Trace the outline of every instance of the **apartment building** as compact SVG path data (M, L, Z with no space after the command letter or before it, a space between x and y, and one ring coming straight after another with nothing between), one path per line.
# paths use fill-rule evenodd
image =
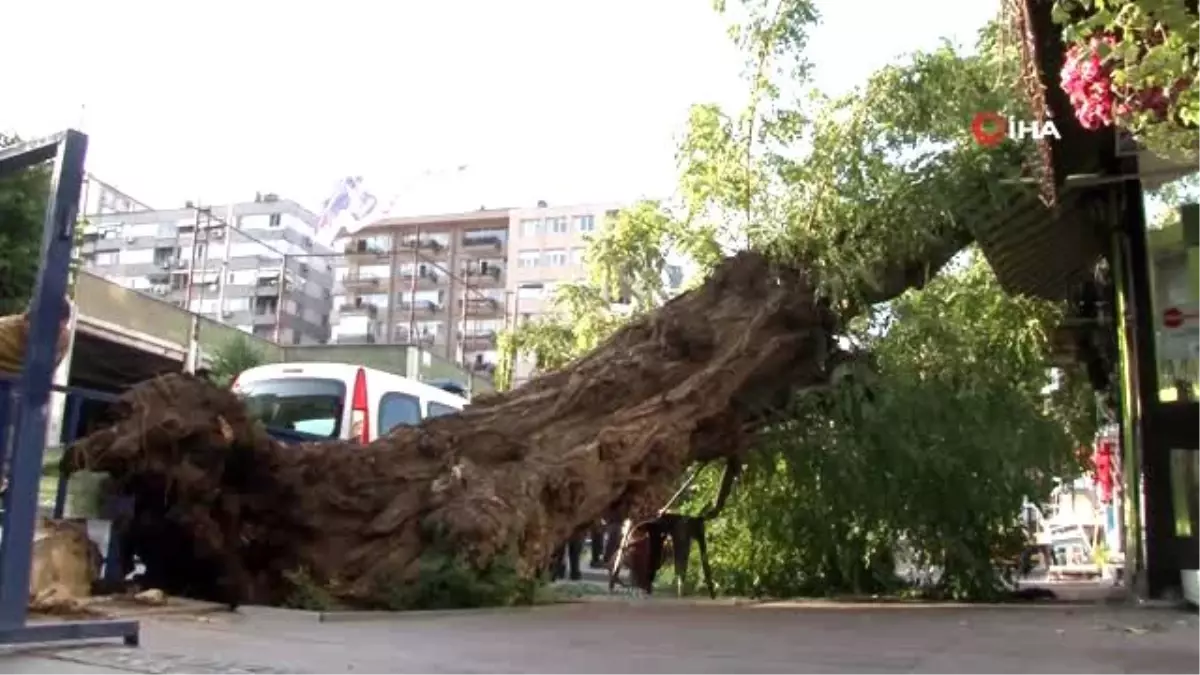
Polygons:
M526 321L548 310L556 285L583 280L587 275L584 258L588 237L602 227L607 219L615 216L621 205L611 203L551 206L541 201L536 208L511 209L509 216L508 256L513 265L508 278L508 290L512 298L511 313L514 322ZM514 375L515 384L528 379L535 365L529 358L518 359Z
M416 344L437 355L477 371L492 372L496 362L497 336L505 325L509 209L482 209L472 212L426 216L388 218L339 243L345 256L335 270L333 339L339 343L373 343Z
M88 223L81 249L81 261L87 269L129 288L152 294L176 305L282 344L321 344L329 341L333 278L332 272L333 252L312 240L316 216L297 203L271 194L257 195L253 201L199 208L189 203L182 208L161 210L112 208L84 215Z
M597 231L608 217L615 216L619 206L612 204L549 206L543 201L537 207L511 210L509 214L508 258L514 263L508 279L508 288L514 294L513 313L522 321L547 311L555 286L561 283L577 281L587 278L584 258L588 236Z

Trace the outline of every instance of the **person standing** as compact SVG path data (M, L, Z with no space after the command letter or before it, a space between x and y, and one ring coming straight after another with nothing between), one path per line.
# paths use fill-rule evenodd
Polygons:
M30 331L30 311L28 308L24 313L0 317L0 378L15 384L21 373L26 355ZM59 366L66 355L70 339L70 320L72 313L72 302L64 297L61 306L62 316L60 320L53 367L55 369ZM0 475L0 493L6 492L7 487L13 434L6 434L6 446L0 449L3 453L2 475ZM7 394L11 402L16 399L17 391L11 384ZM12 419L2 419L0 424L11 425ZM13 410L11 404L8 409Z
M0 374L19 375L23 366L30 329L30 312L28 308L24 313L0 317ZM58 366L66 355L70 337L69 330L72 302L64 297L62 301L62 316L60 320L55 354L54 367Z

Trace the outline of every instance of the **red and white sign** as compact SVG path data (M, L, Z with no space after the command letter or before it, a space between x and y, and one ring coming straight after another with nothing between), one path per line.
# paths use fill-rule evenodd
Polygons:
M1200 306L1193 304L1171 306L1164 309L1160 316L1159 327L1160 338L1159 345L1159 358L1172 361L1179 360L1196 359L1200 350Z

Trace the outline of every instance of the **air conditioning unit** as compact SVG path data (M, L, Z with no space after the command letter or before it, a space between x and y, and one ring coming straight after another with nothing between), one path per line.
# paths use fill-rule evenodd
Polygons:
M160 268L166 270L170 270L175 264L171 261L165 261L159 264Z
M126 243L132 244L136 242L136 237L131 235L127 235L125 238Z

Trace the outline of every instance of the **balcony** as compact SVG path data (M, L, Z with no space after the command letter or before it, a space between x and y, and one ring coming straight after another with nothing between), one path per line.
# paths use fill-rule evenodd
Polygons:
M363 276L356 274L349 274L342 281L342 287L348 291L372 292L384 287L385 280L379 277L367 276Z
M478 351L494 349L497 343L497 332L488 330L490 331L481 331L467 332L465 335L460 332L459 336L460 341L465 351Z
M464 267L463 274L469 286L484 286L489 287L499 284L503 273L502 267L490 265L485 268L481 268L474 265Z
M373 344L377 343L374 335L366 334L359 334L343 335L339 334L334 344L354 345Z
M338 309L340 314L346 316L365 316L374 319L378 317L378 308L374 303L364 302L360 299L356 299L354 302L341 305Z
M396 308L401 314L414 312L418 315L429 315L436 314L444 310L445 307L433 301L423 300L419 300L414 302L408 301L401 301L397 303Z
M344 245L344 252L348 258L366 258L372 260L381 260L386 258L389 253L377 244L363 240L357 240L348 242Z
M443 258L450 248L438 240L431 238L426 238L414 239L411 237L406 237L401 240L400 247L408 251L412 251L415 246L420 253L427 257L438 258Z
M254 295L261 297L274 297L280 295L281 293L293 290L293 283L289 280L285 280L282 290L280 288L280 276L278 272L272 273L261 273L256 281L254 289Z
M496 299L484 297L473 297L469 296L466 300L467 305L466 312L469 316L476 317L489 317L499 315L502 311L502 305Z
M442 279L442 276L439 271L427 268L423 268L415 274L415 283L417 288L426 288L437 287ZM411 271L401 271L397 276L400 281L402 287L408 287L412 285L414 281L414 273Z
M474 236L464 235L461 241L463 250L477 253L486 252L503 252L506 244L506 242L500 237L492 235L482 236Z

